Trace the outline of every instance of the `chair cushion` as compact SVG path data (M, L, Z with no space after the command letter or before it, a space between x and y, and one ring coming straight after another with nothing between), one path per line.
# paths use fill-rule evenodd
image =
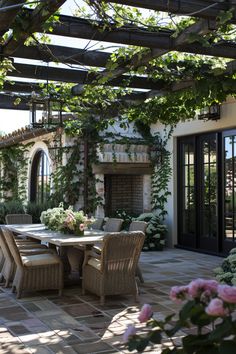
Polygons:
M42 266L46 265L55 264L59 263L59 259L58 256L50 254L36 254L38 255L24 256L20 257L22 258L23 265L27 267L38 266Z
M36 248L27 249L23 249L19 248L20 254L23 255L29 255L46 254L56 254L55 250L51 249L46 249L38 248L34 247Z
M30 249L35 248L40 249L38 248L43 249L47 249L49 248L45 245L34 243L26 243L26 244L22 242L23 243L18 243L17 241L17 245L19 249Z
M96 243L92 248L93 252L98 253L100 255L102 250L103 244L99 243Z
M88 264L99 270L101 270L101 260L92 257L92 259L91 257L88 261Z

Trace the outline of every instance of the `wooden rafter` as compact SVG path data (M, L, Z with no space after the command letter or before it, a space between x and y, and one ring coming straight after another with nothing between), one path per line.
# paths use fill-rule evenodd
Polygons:
M210 19L215 19L219 15L221 11L227 11L232 8L235 8L236 2L235 0L228 1L224 1L194 0L158 0L160 1L152 0L104 0L107 2L120 4L149 9L153 10L166 12L178 15L185 15L193 17L203 18ZM234 11L231 23L236 24L236 11Z
M15 105L15 101L18 96L14 95L8 95L0 93L0 108L3 109L23 110L29 110L29 106L26 101L23 101L21 102L17 105Z
M177 50L177 48L182 46L188 43L190 34L195 33L193 34L205 35L215 29L216 25L215 21L210 22L207 20L202 19L187 28L178 35L178 37L173 40L173 47L169 50L154 49L148 53L141 56L138 54L133 56L132 59L125 62L117 68L112 71L107 69L102 72L99 76L105 77L110 80L123 74L130 70L131 67L133 71L134 70L141 66L148 65L150 61L161 56L165 54L171 50Z
M16 77L37 79L44 80L48 80L62 82L78 83L79 82L82 84L94 84L97 74L90 73L85 70L66 69L62 68L48 66L33 65L27 64L15 63L14 65L15 69L8 74L9 77ZM106 85L113 86L125 86L133 88L148 89L159 89L166 86L166 85L164 80L158 80L154 81L145 77L137 76L120 76L119 78L115 78Z
M44 22L48 20L50 16L56 12L59 8L66 0L48 0L47 2L40 4L30 13L29 24L26 28L19 33L17 39L12 35L4 46L4 55L12 55L19 46L24 43L27 38L33 33L40 30L44 30L43 29Z
M27 0L0 0L0 36L1 36L6 32L7 32L19 11L26 1Z
M56 23L54 26L53 34L56 35L78 38L122 44L132 45L154 49L161 49L170 50L173 46L174 39L173 37L174 31L165 29L161 29L157 32L152 32L140 27L134 26L126 26L117 28L113 27L107 29L103 29L104 25L103 23L94 21L93 24L88 20L67 16L60 16L60 23ZM202 54L227 58L236 59L236 45L234 42L228 43L229 42L222 44L216 44L210 47L205 47L199 43L193 43L178 47L176 51L198 54Z
M45 62L55 62L74 65L82 65L94 67L105 67L109 58L110 58L110 54L105 52L92 50L88 51L81 49L74 48L61 46L51 45L43 45L27 46L22 46L16 49L14 53L14 57L22 58L24 59L41 60Z

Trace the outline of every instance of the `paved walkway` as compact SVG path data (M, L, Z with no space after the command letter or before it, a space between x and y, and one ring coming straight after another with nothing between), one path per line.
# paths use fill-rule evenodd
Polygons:
M141 266L145 280L144 284L140 288L140 304L135 304L130 296L109 297L105 306L100 306L98 297L92 295L82 296L80 287L66 288L62 297L56 297L55 292L31 294L17 301L15 295L11 293L11 290L0 287L0 354L24 354L28 353L45 354L61 354L128 353L122 342L122 336L127 324L136 322L139 309L145 302L152 305L156 316L162 317L176 310L179 306L170 301L168 294L171 286L185 284L198 277L213 278L212 269L222 263L222 258L176 249L172 249L161 252L151 252L143 253L141 259ZM147 353L158 353L156 349L147 349Z

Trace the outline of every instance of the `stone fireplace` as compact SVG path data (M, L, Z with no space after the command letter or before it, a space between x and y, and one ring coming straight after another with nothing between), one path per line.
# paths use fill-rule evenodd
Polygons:
M127 146L119 144L115 145L109 144L105 144L103 151L98 153L100 163L93 166L93 171L97 180L96 187L97 192L103 201L103 206L99 206L96 212L96 216L102 217L107 216L111 216L115 214L116 210L121 209L132 215L138 215L144 212L150 212L151 186L151 170L147 147L144 145L131 145L129 148L129 152L127 152Z

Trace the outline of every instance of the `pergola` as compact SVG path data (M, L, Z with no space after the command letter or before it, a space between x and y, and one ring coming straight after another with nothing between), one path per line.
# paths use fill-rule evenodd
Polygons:
M28 110L32 91L38 92L42 89L39 84L29 80L41 80L45 83L49 81L75 83L72 92L75 96L81 92L81 85L87 84L96 85L98 79L105 77L104 85L116 87L123 86L131 88L133 92L128 98L134 100L143 100L156 94L180 90L194 85L194 79L189 79L169 85L162 79L153 80L144 75L132 74L127 74L130 70L134 71L140 67L146 65L153 59L160 57L169 52L173 51L220 57L229 59L225 72L231 74L236 71L236 41L222 41L207 47L197 41L189 43L189 34L195 34L204 36L217 30L218 23L217 18L224 11L233 11L229 23L236 25L236 0L164 0L160 1L152 0L106 0L107 3L114 3L165 12L169 14L183 15L195 17L197 21L176 35L172 30L161 28L157 31L149 30L140 26L128 24L118 28L112 22L108 28L102 21L90 21L83 18L62 15L58 16L60 21L53 24L53 32L45 26L46 21L58 10L65 0L57 0L41 1L33 10L28 8L26 0L0 0L0 33L2 40L0 51L2 58L9 58L13 59L14 70L8 73L9 78L14 77L27 79L29 81L19 81L15 80L13 85L10 80L6 81L0 94L0 108ZM59 36L130 45L149 49L143 56L135 55L130 59L123 59L114 70L106 69L111 54L102 51L81 49L48 44L42 44L25 46L25 41L35 32L51 34ZM17 37L9 34L6 40L2 37L18 26ZM30 64L14 62L15 58L33 60ZM52 66L53 62L70 65L68 68ZM13 103L16 97L25 97L16 107ZM96 73L91 73L88 67L97 67L100 71ZM27 19L23 27L19 25L19 17ZM33 64L34 60L40 60L48 65ZM81 71L81 65L87 66Z

